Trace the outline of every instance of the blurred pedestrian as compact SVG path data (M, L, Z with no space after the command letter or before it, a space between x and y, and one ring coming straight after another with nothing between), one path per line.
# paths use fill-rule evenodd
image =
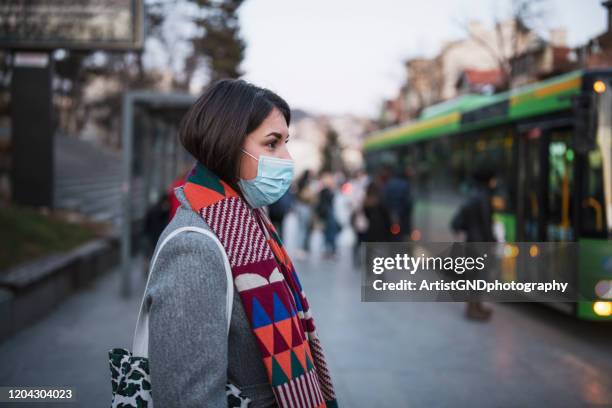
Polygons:
M283 232L283 223L286 216L291 209L294 201L294 196L292 191L289 188L282 197L277 201L273 203L268 206L268 215L275 228L280 239L284 241Z
M471 176L472 180L472 188L466 201L452 218L451 227L454 232L465 232L465 242L496 242L493 230L493 223L492 216L493 212L492 203L492 191L497 182L493 168L491 164L482 162L477 164ZM478 298L474 298L473 300L466 302L466 315L469 319L478 320L485 320L489 319L492 313L491 309L485 307ZM473 280L478 278L479 271L475 271L472 275Z
M321 178L323 187L319 193L319 198L316 210L319 218L323 224L324 241L325 247L323 257L326 258L334 258L336 255L336 240L340 227L340 226L336 218L334 200L335 202L336 186L336 182L334 177L328 173L324 173Z
M369 183L369 177L364 169L359 169L354 178L350 181L351 187L351 208L350 223L355 234L355 238L353 248L353 262L355 266L359 266L361 262L360 249L365 237L365 233L368 227L368 220L365 214L364 207L364 203L366 194L366 190Z
M412 224L411 220L412 216L413 199L409 181L410 173L410 167L406 166L400 171L394 172L392 166L387 169L390 176L384 185L383 190L384 201L389 210L392 222L391 231L396 241L409 241L412 230Z
M306 260L310 247L310 240L313 227L313 209L317 201L317 195L315 189L311 170L306 169L298 180L296 186L296 198L294 202L294 207L297 217L299 226L298 231L299 235L298 242L297 258L301 260Z
M375 183L370 183L367 188L363 204L363 211L367 220L368 225L363 235L364 242L388 242L392 240L391 229L391 217L387 208L381 201L381 196L380 187Z
M367 227L362 235L365 242L389 242L393 240L391 232L391 217L388 209L381 201L381 197L380 188L377 183L371 182L367 187L363 205L363 209L367 222Z

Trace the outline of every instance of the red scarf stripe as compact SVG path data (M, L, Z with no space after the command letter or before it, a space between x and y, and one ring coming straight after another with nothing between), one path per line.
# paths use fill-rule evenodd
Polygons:
M313 391L316 393L317 399L317 403L323 403L324 399L322 394L320 388L315 386ZM316 373L311 371L310 376L313 383L318 383L318 379Z

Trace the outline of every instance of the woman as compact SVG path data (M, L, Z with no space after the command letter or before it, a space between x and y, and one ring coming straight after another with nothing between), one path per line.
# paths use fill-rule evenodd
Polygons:
M279 199L289 187L293 173L293 163L286 147L291 112L286 102L274 93L239 80L221 80L206 90L190 109L183 120L179 134L181 144L198 160L184 186L174 189L181 205L157 243L178 227L192 225L213 230L222 245L222 251L214 239L196 232L183 232L170 240L158 257L146 295L146 303L149 307L149 353L151 381L156 407L220 407L229 405L225 387L227 381L240 389L240 396L250 399L250 407L336 407L337 403L308 303L292 264L277 233L261 208ZM229 260L235 288L229 338L227 333L225 256Z

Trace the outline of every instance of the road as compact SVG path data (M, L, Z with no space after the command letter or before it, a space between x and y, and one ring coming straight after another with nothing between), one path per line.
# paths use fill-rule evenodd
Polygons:
M340 407L537 407L544 406L567 407L612 407L612 326L578 321L540 305L526 304L495 304L492 320L486 323L469 322L463 318L463 303L361 303L360 298L360 272L354 269L348 257L349 231L342 234L339 258L334 261L320 259L321 233L315 232L313 239L314 252L307 261L294 261L313 311L336 388ZM109 407L111 391L107 352L111 347L130 347L137 310L144 283L136 265L134 279L138 294L128 301L119 298L119 273L114 271L95 282L91 288L73 295L41 321L0 344L0 385L26 386L49 385L75 387L78 396L87 397L87 403L51 405L55 407ZM286 222L286 241L289 248L294 248L291 238L296 232L295 218L291 217ZM21 403L6 406L25 407L42 405Z

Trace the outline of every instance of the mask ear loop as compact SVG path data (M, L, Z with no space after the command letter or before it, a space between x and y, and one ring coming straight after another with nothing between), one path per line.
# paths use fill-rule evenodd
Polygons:
M265 221L261 218L265 218L265 213L259 208L254 208L253 210L253 214L260 229L263 233L265 237L267 240L271 239L270 235L265 226ZM241 149L243 152L250 156L254 159L259 162L259 159L258 159L244 149Z
M254 156L250 153L243 149L241 149L242 151L257 161L259 161L259 159Z
M251 154L245 150L241 148L242 152L243 152L248 155L254 159L259 162L259 159L258 159ZM248 202L244 196L244 193L241 188L240 190L241 190L240 192L242 199ZM249 209L253 212L258 209L255 208L252 208L252 210L249 206ZM257 220L257 216L255 214L255 216Z

